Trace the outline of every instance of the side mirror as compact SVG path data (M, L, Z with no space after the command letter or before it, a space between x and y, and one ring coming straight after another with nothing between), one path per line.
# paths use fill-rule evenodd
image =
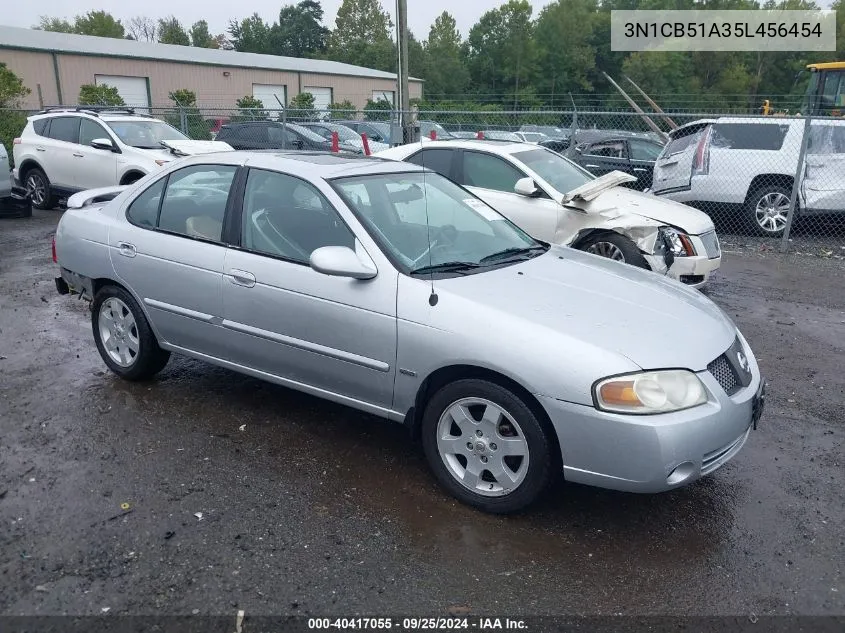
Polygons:
M106 150L111 151L115 151L116 148L114 144L111 139L105 138L98 138L94 139L90 142L90 146L96 149Z
M515 193L527 197L535 197L539 196L541 192L534 181L530 177L526 177L517 181L514 187Z
M326 246L314 250L311 254L309 264L313 270L326 275L352 278L362 280L374 278L378 272L371 261L366 262L353 250L347 247L339 246Z

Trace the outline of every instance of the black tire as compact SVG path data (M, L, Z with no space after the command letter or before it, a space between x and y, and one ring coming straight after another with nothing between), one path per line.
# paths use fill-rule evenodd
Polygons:
M137 302L129 292L118 286L106 285L97 292L92 305L92 328L95 342L102 358L110 370L122 378L131 381L139 381L149 379L165 367L170 357L170 352L161 349L151 328ZM107 342L102 339L100 320L101 311L113 310L116 304L104 306L112 298L123 304L134 320L134 328L127 329L124 334L128 337L132 332L137 342L137 350L133 356L130 352L127 357L128 364L119 364L107 350Z
M129 185L133 184L139 180L144 177L144 174L136 173L132 173L124 177L124 178L120 185Z
M45 210L55 208L58 199L52 194L50 182L43 170L38 167L33 167L28 169L23 179L23 184L29 194L33 206L38 209Z
M746 222L754 234L769 237L780 237L784 234L788 212L788 205L791 198L791 188L776 184L760 186L753 190L746 204ZM776 210L783 209L783 205L777 202L784 203L786 208L782 215L778 213L773 216L768 216L767 210L761 209L760 213L765 215L758 215L758 205ZM775 204L770 205L764 204L767 199Z
M430 467L439 483L451 494L462 502L489 513L506 514L521 511L537 500L552 481L555 465L560 461L554 456L555 445L541 421L520 397L500 385L481 379L462 379L444 386L431 397L425 409L421 426L422 444ZM496 496L487 496L471 490L459 481L447 464L438 447L438 426L441 419L452 406L462 400L471 398L489 401L502 409L516 422L519 435L515 434L513 439L521 437L527 445L527 467L523 477L513 491ZM493 466L494 452L497 447L494 443L499 435L494 435L487 446L490 462L478 463L482 476L478 483L486 486L492 478L491 472L483 469ZM471 444L482 438L463 432L460 436L460 443L471 438ZM470 459L486 459L479 455L469 455ZM461 464L467 469L468 464Z
M628 238L620 234L611 232L605 232L590 236L578 245L578 249L638 267L649 270L651 269L648 263L635 243ZM609 253L618 253L621 258L613 257Z

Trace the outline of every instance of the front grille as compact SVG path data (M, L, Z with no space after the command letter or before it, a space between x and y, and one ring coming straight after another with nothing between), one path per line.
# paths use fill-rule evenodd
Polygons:
M708 258L713 259L719 257L721 253L719 241L715 230L698 236L703 243Z
M707 368L728 395L732 395L740 389L740 384L733 369L729 363L725 355L723 354L709 364Z

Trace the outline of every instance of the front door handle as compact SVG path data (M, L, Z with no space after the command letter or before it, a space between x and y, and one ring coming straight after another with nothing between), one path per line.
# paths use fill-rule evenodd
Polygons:
M234 284L246 287L254 287L256 283L255 275L249 272L237 269L231 269L226 277Z
M649 171L645 168L634 167L633 170L639 172L644 172Z
M76 157L84 157L84 154L78 153L73 153L73 156Z
M36 146L36 150L40 152L42 152L46 151L45 148L38 146Z
M117 242L118 249L120 254L127 257L136 257L136 248L133 244L125 242Z

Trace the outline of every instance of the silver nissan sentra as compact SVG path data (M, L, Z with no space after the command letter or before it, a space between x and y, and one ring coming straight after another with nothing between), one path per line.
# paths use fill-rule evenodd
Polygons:
M56 289L91 300L95 344L110 370L128 380L146 380L165 367L171 352L190 356L403 423L419 437L435 477L457 499L490 512L516 512L534 501L560 471L568 481L649 494L685 485L719 468L741 449L764 409L764 383L750 346L724 312L700 293L656 274L590 254L536 241L462 187L435 173L409 163L317 153L226 153L183 158L130 186L85 192L72 197L56 231L54 256L61 270Z

